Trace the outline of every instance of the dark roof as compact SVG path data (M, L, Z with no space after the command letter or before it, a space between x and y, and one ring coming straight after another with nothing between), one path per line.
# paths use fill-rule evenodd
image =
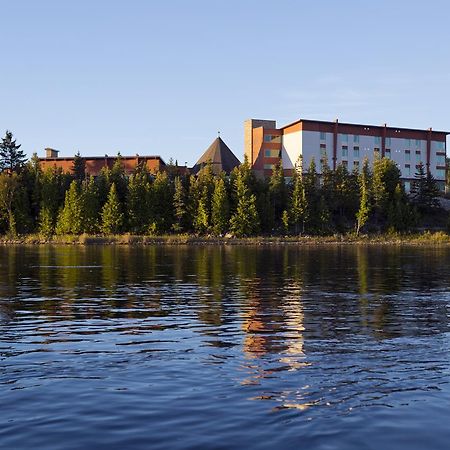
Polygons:
M214 141L203 154L194 166L192 170L194 174L198 173L210 160L212 164L212 170L214 174L218 174L222 171L228 174L236 167L240 165L240 162L234 154L221 138L217 137Z
M431 129L420 129L414 128L394 127L385 125L387 129L391 129L404 131L425 132L432 131L432 133L439 133L439 134L443 133L447 135L450 134L450 132L446 131L437 130ZM310 119L299 119L286 125L279 129L284 129L302 122L317 123L325 124L330 125L336 123L336 121L331 122L331 121L316 120ZM370 128L384 128L384 125L372 125L351 123L341 122L337 122L341 125L348 126L352 126Z

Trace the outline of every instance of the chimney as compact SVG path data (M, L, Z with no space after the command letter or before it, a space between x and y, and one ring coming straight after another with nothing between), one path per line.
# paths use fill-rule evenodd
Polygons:
M51 148L45 148L46 156L46 158L57 158L58 156L59 151Z

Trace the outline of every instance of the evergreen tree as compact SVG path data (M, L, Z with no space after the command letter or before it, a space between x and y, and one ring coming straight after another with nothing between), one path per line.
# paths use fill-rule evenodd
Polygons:
M48 168L42 175L42 181L41 185L42 191L40 210L38 222L39 224L39 231L48 237L53 234L55 230L59 210L63 203L65 198L66 186L66 177L60 168L52 167L54 168Z
M389 207L388 216L388 227L394 231L403 232L407 231L412 224L413 220L413 214L409 205L407 197L403 187L399 182L394 192L393 200Z
M212 222L213 230L216 235L220 235L224 234L227 230L229 223L229 203L228 196L223 175L215 179L214 187L214 191L212 201Z
M73 160L72 171L74 179L78 181L78 182L82 182L85 179L86 175L86 166L85 159L80 156L79 150L75 155Z
M83 232L84 224L83 216L84 208L82 197L78 183L74 180L71 184L69 190L66 192L64 206L58 215L58 219L56 229L56 234L80 234Z
M126 203L127 191L127 179L121 156L119 152L117 157L110 171L105 171L108 178L109 190L111 185L115 184L118 197L119 201L122 205Z
M307 218L306 224L309 231L313 233L318 231L320 228L320 216L319 205L320 199L319 180L314 159L313 157L303 180L305 192L306 200L305 204L307 208L305 215Z
M400 183L400 172L395 162L388 158L376 158L373 165L372 188L372 195L374 202L374 211L376 215L377 222L381 220L385 222L394 198L394 194L398 184Z
M286 200L287 194L282 164L280 160L275 166L273 170L272 169L272 174L269 180L269 191L271 207L272 211L272 215L275 227L279 226L281 222L281 218L282 214L286 207Z
M197 232L201 234L205 233L209 227L208 204L208 190L206 185L203 186L203 190L199 200L197 208L197 212L194 218L194 227Z
M123 215L122 208L117 192L115 183L112 182L107 201L102 209L101 217L102 221L101 227L101 231L106 234L115 234L120 232L123 225L123 221L124 219Z
M164 172L158 172L149 192L150 227L150 231L156 233L163 233L171 230L173 221L173 210L172 206L173 196L173 186L169 179L168 175Z
M360 231L368 221L371 207L370 202L369 190L370 188L370 174L367 157L364 161L362 170L359 176L359 181L360 203L359 209L356 215L357 222L356 231L356 235L359 235Z
M82 184L83 215L83 231L87 233L95 233L99 231L100 227L100 206L99 191L93 176L91 176L84 180Z
M129 229L134 232L142 233L148 229L150 214L148 201L149 199L149 193L151 188L146 171L141 170L136 172L129 178L128 187L127 200L126 204Z
M16 218L14 212L14 201L16 197L18 191L20 187L17 174L0 173L0 215L4 214L6 219L8 233L13 236L17 236L17 223Z
M182 232L187 230L188 226L188 219L189 215L188 210L188 203L186 191L185 187L181 178L177 176L174 182L174 195L173 199L174 219L173 230L176 232Z
M17 145L12 133L7 130L5 134L5 137L1 139L0 146L0 171L17 172L24 166L26 159L24 152L20 149L21 145Z
M244 163L238 170L235 183L235 187L237 202L236 210L232 216L230 222L231 231L238 237L249 236L257 232L259 228L259 219L256 207L256 198L254 194L251 194L248 184L247 168Z
M436 182L430 171L426 174L425 167L421 161L417 167L417 171L415 175L415 178L412 184L411 196L418 209L422 212L429 212L434 209L439 207L439 203L438 199L439 195L439 190Z
M292 192L289 204L289 215L290 221L294 227L294 231L296 235L305 231L305 223L308 219L308 212L309 210L307 202L306 193L303 181L303 176L301 170L301 166L296 166L293 173L292 182Z

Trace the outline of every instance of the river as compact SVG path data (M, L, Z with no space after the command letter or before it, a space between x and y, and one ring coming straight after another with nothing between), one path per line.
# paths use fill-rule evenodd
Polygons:
M96 246L0 246L0 448L9 449L311 449L448 449L450 440L450 345L449 322L450 249L444 247L332 246Z

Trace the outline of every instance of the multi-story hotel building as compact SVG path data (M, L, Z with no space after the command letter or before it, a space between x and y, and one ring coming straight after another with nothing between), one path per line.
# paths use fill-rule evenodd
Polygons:
M446 165L446 137L449 133L444 131L424 130L383 126L353 124L301 119L278 129L274 120L264 120L250 119L244 122L244 143L245 153L254 171L260 176L270 176L274 166L281 160L286 177L291 177L293 169L301 157L304 170L308 167L313 157L317 165L317 172L321 171L321 162L326 158L331 168L335 169L340 164L347 166L350 171L361 167L366 157L371 164L376 156L390 158L397 162L407 192L415 175L417 166L421 161L424 166L435 178L441 190L445 189Z

